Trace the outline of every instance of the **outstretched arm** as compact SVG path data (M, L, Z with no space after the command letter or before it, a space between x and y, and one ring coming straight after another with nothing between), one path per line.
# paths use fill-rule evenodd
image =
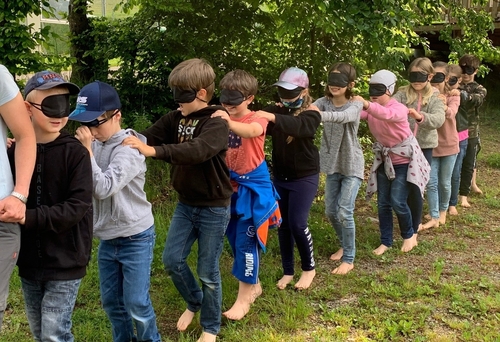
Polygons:
M36 140L32 124L20 92L12 100L0 106L0 114L12 133L16 141L15 159L16 167L16 179L14 191L24 196L28 197L29 186L34 168L36 156ZM0 200L0 221L11 222L19 222L24 219L26 207L22 201L12 195Z

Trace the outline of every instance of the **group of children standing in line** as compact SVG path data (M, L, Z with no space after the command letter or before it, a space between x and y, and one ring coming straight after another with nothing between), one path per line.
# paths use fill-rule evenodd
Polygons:
M369 81L369 101L353 94L357 70L348 63L337 63L329 70L325 95L314 102L308 91L309 81L306 72L295 67L284 70L276 83L280 103L255 112L249 109L258 91L257 79L243 70L234 70L223 77L219 85L221 106L209 106L215 87L215 72L203 59L191 59L181 63L172 70L168 80L179 109L167 113L142 133L121 128L121 103L116 90L108 84L97 81L80 88L51 71L38 72L25 86L25 105L31 119L37 142L36 163L28 196L14 196L26 203L26 212L18 221L21 226L21 245L17 261L30 329L37 341L72 341L71 318L79 286L89 260L93 235L99 238L98 263L102 305L111 323L113 341L161 341L149 295L150 275L155 233L152 209L144 190L147 156L171 163L171 182L178 195L178 202L171 219L163 254L165 269L188 306L177 322L178 331L185 331L198 311L203 332L198 341L214 342L221 326L222 289L219 262L226 235L234 258L232 273L239 281L238 293L233 306L222 314L230 320L241 320L262 291L259 276L260 254L265 251L269 228L277 227L284 276L276 284L283 290L294 280L294 244L298 247L302 272L295 289L308 289L315 276L313 237L308 225L309 212L318 188L320 172L326 173L325 210L340 242L340 249L331 255L330 260L341 261L332 274L346 274L354 268L355 250L355 201L364 176L364 157L357 135L360 120L365 119L376 141L374 148L375 156L367 186L367 196L377 193L381 245L372 252L380 256L393 244L393 209L397 216L403 240L402 251L407 252L417 246L417 232L446 223L446 213L456 214L458 190L466 207L479 146L477 111L487 92L473 80L480 62L475 56L465 55L456 66L417 57L409 67L410 84L394 93L397 77L389 70L378 70ZM187 258L196 239L198 243L197 273L201 286L188 265ZM264 146L266 134L272 138L272 178L265 162ZM9 141L9 157L13 174L17 174L16 141ZM69 120L81 122L74 138L61 130ZM430 213L429 222L421 223L424 193L426 187ZM322 122L323 130L320 149L315 146L313 137ZM78 94L76 109L70 114L68 96ZM15 85L13 79L6 80L11 91Z

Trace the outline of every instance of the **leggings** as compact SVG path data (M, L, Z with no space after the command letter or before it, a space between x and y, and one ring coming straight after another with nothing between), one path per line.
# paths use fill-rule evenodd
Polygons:
M286 180L274 179L274 184L277 191L281 198L279 204L282 217L282 223L278 230L278 235L284 275L294 275L294 243L296 243L301 259L301 267L303 271L309 271L314 269L315 265L313 250L313 240L308 225L308 218L310 209L317 192L319 180L319 173L313 175L291 180Z

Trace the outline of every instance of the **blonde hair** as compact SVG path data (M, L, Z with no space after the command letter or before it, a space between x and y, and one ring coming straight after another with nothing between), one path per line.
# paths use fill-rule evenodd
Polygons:
M202 89L205 89L207 93L205 100L210 101L214 93L215 85L215 73L212 67L205 59L194 58L182 62L175 67L171 72L168 79L168 83L171 88L176 87L185 90L190 90L190 89L198 91Z
M434 74L434 69L432 63L430 59L426 57L419 57L412 61L409 67L409 73L413 68L417 68L424 72L428 74ZM414 104L413 103L419 100L419 94L411 85L404 86L399 89L406 94L407 101L406 105ZM434 93L433 88L428 81L421 93L422 97L421 105L426 105Z
M219 84L219 88L222 89L235 90L239 91L246 97L257 94L258 88L258 83L256 78L249 73L243 70L237 69L226 74L221 80Z
M297 116L304 111L312 104L313 100L313 99L309 93L309 91L306 87L306 92L303 97L304 100L303 103L300 108L297 108L292 115ZM286 140L287 144L289 144L293 141L294 137L292 136L288 136Z

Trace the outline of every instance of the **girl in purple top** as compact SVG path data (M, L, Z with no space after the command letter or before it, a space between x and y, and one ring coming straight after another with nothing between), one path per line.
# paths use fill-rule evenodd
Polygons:
M378 194L377 199L381 245L372 252L377 255L381 255L391 247L393 242L393 225L392 210L394 209L397 217L403 239L402 252L408 252L417 246L417 236L415 227L413 226L412 213L407 202L409 192L413 188L423 196L423 192L428 179L429 167L416 140L411 131L408 121L408 108L390 97L393 93L397 79L393 73L387 70L380 70L371 77L369 87L370 101L366 101L359 96L354 98L363 101L363 110L361 114L361 119L367 119L370 130L377 141L374 145L375 159L371 169L367 187L367 196L371 196L376 190Z

